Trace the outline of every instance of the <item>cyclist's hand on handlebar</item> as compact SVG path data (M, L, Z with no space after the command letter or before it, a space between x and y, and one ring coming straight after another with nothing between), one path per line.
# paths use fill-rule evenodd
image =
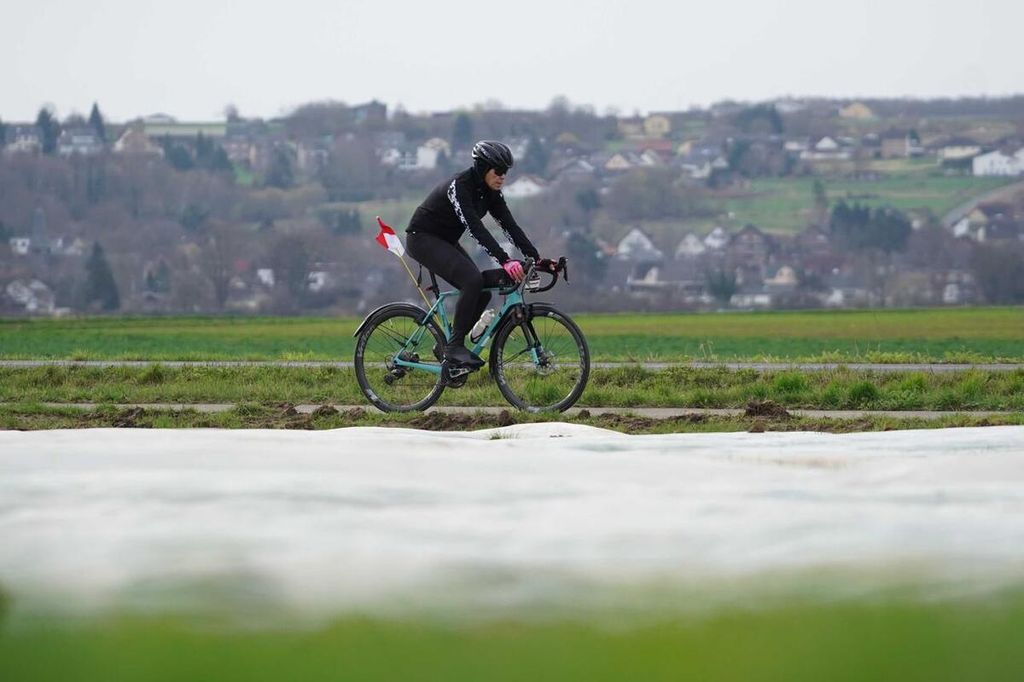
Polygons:
M558 269L558 264L557 260L544 258L537 261L536 268L539 271L552 273L556 273Z
M514 282L518 282L522 281L525 275L522 265L518 260L510 260L505 263L502 266L506 273Z

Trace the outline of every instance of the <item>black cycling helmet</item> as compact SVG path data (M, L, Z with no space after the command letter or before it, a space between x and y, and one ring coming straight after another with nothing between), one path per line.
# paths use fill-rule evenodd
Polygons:
M501 142L489 140L481 140L474 145L472 151L472 158L477 168L483 173L492 168L500 175L504 175L514 164L514 157L509 147Z

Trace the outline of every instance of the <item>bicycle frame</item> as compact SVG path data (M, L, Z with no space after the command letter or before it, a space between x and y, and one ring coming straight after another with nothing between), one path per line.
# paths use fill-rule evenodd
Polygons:
M493 287L484 290L504 294L505 300L501 309L472 348L473 353L478 353L488 345L495 331L509 313L517 307L525 305L521 287L517 286L510 290L506 287ZM451 337L451 326L444 303L446 299L459 294L455 289L439 293L436 301L428 311L425 320L436 317L439 321L446 339ZM430 363L406 361L396 357L393 363L397 366L421 370L440 375L442 371L442 362ZM411 342L415 346L419 344L426 330L426 325L424 321L411 336L402 350L403 353ZM531 351L535 364L540 362L535 346Z

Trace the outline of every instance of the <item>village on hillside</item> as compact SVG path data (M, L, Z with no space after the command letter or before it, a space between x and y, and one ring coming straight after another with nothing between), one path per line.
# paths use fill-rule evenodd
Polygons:
M503 193L544 254L569 256L576 286L563 294L584 310L680 310L957 305L1024 302L1024 97L986 100L783 100L755 104L724 102L705 109L627 116L603 114L558 99L544 111L512 111L493 106L453 112L414 114L373 102L355 107L333 102L308 104L277 120L246 118L230 107L220 122L185 122L161 113L118 124L104 120L99 108L61 120L44 108L33 122L0 122L0 314L54 315L104 311L135 313L359 313L384 300L413 297L400 265L374 249L375 214L382 212L399 228L431 187L468 163L470 145L478 138L503 139L518 159Z

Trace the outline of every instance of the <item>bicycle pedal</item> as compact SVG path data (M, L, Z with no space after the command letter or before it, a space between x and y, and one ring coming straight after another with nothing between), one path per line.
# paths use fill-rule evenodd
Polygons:
M458 365L452 366L446 361L442 363L442 380L445 385L450 385L458 387L465 383L467 375L477 370L473 366L463 365Z

